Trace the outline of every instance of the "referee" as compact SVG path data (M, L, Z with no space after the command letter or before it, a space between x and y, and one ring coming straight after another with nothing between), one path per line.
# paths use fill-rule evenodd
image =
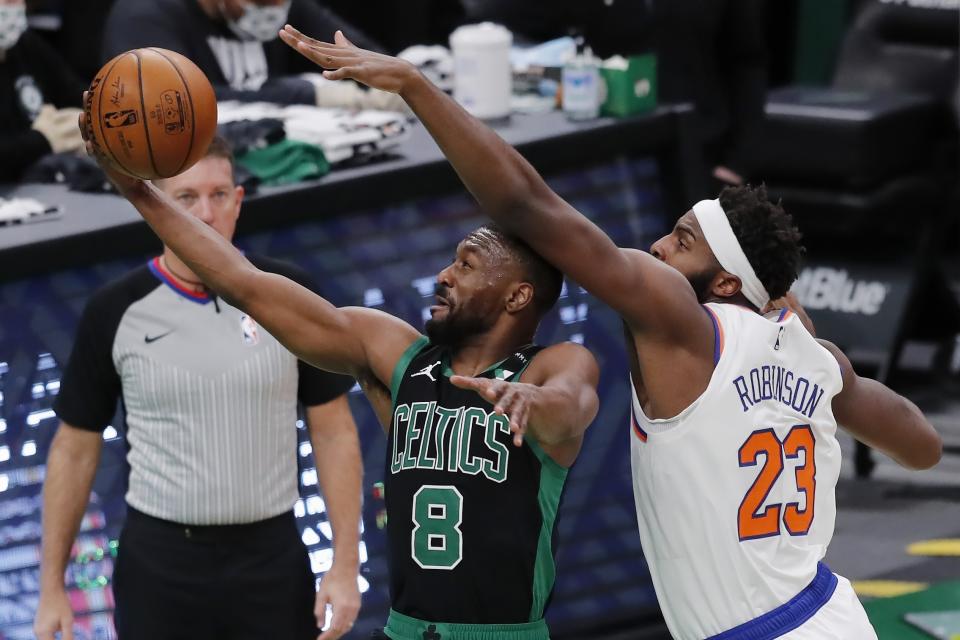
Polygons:
M55 407L61 423L50 450L44 490L41 595L34 627L39 640L53 640L56 630L71 640L73 618L64 583L66 564L84 512L100 456L103 430L112 418L119 398L124 403L130 472L126 517L113 577L116 629L121 640L173 640L178 638L307 640L317 638L328 603L333 606L334 620L322 640L337 638L353 624L360 602L357 584L361 465L356 427L344 395L353 380L318 370L299 361L252 318L209 293L190 270L166 247L162 255L95 292L85 308ZM227 239L232 238L244 191L234 183L232 154L223 140L214 140L206 157L185 173L158 183L163 191ZM316 593L314 576L292 512L298 494L296 418L298 401L304 405L321 487L334 533L334 563ZM309 276L288 264L251 257L260 268L282 274L310 287Z

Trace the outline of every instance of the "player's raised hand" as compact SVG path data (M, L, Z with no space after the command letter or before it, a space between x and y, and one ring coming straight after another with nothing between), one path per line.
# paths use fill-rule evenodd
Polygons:
M281 39L289 46L324 69L323 76L331 80L352 79L372 88L394 93L401 93L408 83L419 76L419 71L411 63L394 57L365 50L354 45L338 30L335 34L334 43L323 42L306 36L290 25L286 25L279 33Z
M536 400L540 390L539 386L523 383L515 383L491 379L454 375L449 378L451 383L460 388L474 391L494 405L494 411L498 414L506 416L509 420L510 430L513 435L513 442L515 446L521 446L527 427L531 409Z

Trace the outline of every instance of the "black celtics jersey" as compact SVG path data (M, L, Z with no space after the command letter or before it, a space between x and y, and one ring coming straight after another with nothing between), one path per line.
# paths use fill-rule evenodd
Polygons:
M513 445L507 418L494 413L493 406L475 392L452 386L449 353L423 337L411 346L398 363L391 384L394 408L388 447L385 489L392 607L397 612L422 620L470 624L503 624L539 621L554 584L554 528L567 470L548 457L532 439L526 437L521 448ZM478 376L516 381L540 347L527 346Z

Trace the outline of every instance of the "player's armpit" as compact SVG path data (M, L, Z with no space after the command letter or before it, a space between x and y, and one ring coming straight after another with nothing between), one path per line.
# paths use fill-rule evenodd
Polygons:
M858 440L888 455L904 467L917 470L930 468L939 462L942 451L942 442L940 436L915 404L877 381L857 375L848 359L839 348L824 339L818 341L837 358L843 377L843 390L833 399L832 408L838 424Z

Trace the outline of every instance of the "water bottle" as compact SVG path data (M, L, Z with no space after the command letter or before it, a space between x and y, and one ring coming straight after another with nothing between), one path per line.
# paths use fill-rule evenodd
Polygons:
M577 53L565 64L562 70L562 86L563 90L562 109L570 120L588 120L598 117L600 106L600 81L599 66L589 47L584 45L583 37L577 37Z

